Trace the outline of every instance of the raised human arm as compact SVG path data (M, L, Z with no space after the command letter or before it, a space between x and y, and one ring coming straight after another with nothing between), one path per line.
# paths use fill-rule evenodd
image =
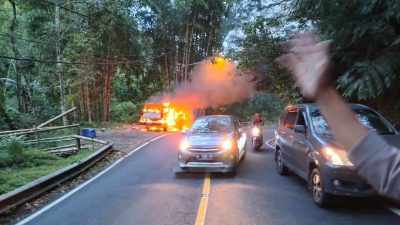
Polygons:
M361 124L356 118L354 113L343 99L332 86L328 86L320 91L315 97L316 102L318 103L323 113L336 140L343 149L348 150L352 148L356 144L368 133L368 129Z
M292 72L304 96L315 100L319 105L338 143L343 149L347 151L350 159L353 163L359 175L363 177L381 194L400 201L400 150L387 142L381 137L374 132L370 131L357 120L354 113L343 99L330 84L330 73L331 61L329 58L329 51L330 41L317 42L315 35L311 33L306 33L296 39L289 41L285 46L288 53L277 60Z
M331 61L329 55L330 41L317 42L315 34L311 33L304 33L296 39L286 42L283 46L288 50L287 54L279 58L279 62L292 72L304 96L315 100L319 104L336 139L340 146L345 149L349 149L361 139L368 131L365 127L360 124L356 118L353 112L342 98L330 84L331 74Z

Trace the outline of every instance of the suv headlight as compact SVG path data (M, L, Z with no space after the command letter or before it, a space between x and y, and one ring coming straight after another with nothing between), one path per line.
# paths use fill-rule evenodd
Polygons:
M232 141L228 139L226 140L224 140L221 145L221 148L224 150L230 150L232 147Z
M324 147L322 150L322 152L324 156L328 161L334 165L339 166L353 166L353 165L348 158L345 151L343 150L330 147Z
M184 151L189 149L190 145L189 140L188 142L187 138L185 138L181 140L180 145L179 147L181 151Z

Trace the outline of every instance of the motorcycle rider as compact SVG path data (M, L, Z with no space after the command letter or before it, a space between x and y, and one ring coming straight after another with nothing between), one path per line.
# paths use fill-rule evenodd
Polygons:
M251 124L251 127L258 126L260 129L261 143L263 143L263 130L264 122L260 114L259 113L255 113L253 120Z

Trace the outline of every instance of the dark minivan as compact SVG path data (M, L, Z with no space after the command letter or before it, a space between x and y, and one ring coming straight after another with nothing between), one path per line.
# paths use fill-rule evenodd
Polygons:
M278 173L284 175L291 171L308 181L308 185L312 192L314 202L321 207L326 206L332 200L333 195L354 196L370 196L374 195L373 189L361 178L357 175L353 165L347 157L345 152L338 147L317 104L301 104L286 107L280 117L276 132L276 140L275 161ZM365 126L376 131L392 144L399 146L400 138L398 131L382 116L377 112L366 106L358 104L350 104L350 106L355 113L358 120Z

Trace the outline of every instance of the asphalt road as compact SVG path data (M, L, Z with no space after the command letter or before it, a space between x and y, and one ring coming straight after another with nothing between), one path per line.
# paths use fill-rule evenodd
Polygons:
M148 144L123 160L103 174L64 199L31 217L26 224L48 225L86 225L93 224L98 225L151 224L163 224L180 225L195 224L199 211L199 206L202 196L205 175L201 173L197 174L186 174L176 177L172 171L172 166L176 161L176 153L180 134L170 134ZM265 225L338 224L342 225L353 224L400 224L400 216L383 207L380 200L368 199L341 199L336 205L328 209L320 209L313 203L305 182L293 174L286 177L279 176L275 171L273 149L264 145L261 151L255 153L249 150L245 160L241 163L238 173L235 177L219 174L211 174L205 218L205 225L251 225L256 224ZM265 130L265 140L271 139L273 135L273 130Z

